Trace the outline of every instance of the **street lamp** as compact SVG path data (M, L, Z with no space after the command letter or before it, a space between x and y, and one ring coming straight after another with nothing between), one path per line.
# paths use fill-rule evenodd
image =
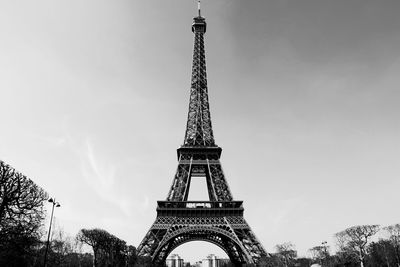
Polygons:
M45 253L44 263L44 267L46 267L47 263L47 257L49 246L49 242L51 230L53 215L54 211L54 207L60 207L60 204L54 200L56 199L51 198L47 201L51 203L52 203L52 208L50 224L48 234L47 243Z

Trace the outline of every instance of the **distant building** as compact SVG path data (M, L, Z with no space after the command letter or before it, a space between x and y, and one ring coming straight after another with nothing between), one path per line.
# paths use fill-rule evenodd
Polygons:
M166 265L169 267L184 267L184 260L177 254L172 254L166 261Z
M211 255L207 256L207 258L202 260L202 265L200 266L205 267L218 267L220 266L220 262L218 258L213 254L210 254Z

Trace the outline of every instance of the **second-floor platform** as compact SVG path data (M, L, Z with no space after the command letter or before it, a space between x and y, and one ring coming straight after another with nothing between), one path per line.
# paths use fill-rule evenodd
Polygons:
M243 206L243 201L181 201L157 201L157 212L158 216L243 216L244 209Z

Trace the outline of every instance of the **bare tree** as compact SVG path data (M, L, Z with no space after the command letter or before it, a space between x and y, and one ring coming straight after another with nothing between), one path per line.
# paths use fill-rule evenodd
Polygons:
M347 250L353 253L357 254L358 259L361 267L364 267L365 262L364 261L366 253L366 248L369 241L371 237L375 235L379 230L379 225L362 225L358 226L353 226L335 234L339 247L343 251Z
M76 238L79 241L88 245L92 247L94 254L93 262L95 267L99 265L100 261L108 266L125 266L128 258L128 248L125 241L118 238L104 230L100 229L81 229Z
M319 245L321 246L316 246L308 250L311 254L313 259L314 260L322 265L323 265L323 261L329 256L329 254L327 250L327 247L325 246Z
M48 260L48 265L53 266L62 266L67 264L69 256L74 253L78 251L76 240L64 232L64 230L60 226L56 226L58 227L52 232L51 238L50 249Z
M395 248L396 264L399 267L400 267L400 224L394 224L396 225L391 225L384 228L384 229L389 235L389 239L394 247Z
M297 250L296 252L295 247L291 242L287 242L285 243L276 245L275 247L278 255L283 259L283 262L285 267L292 266L294 263L294 261L297 256Z
M41 234L40 228L45 215L44 202L48 197L47 193L24 175L18 172L13 168L0 160L0 253L0 261L5 256L8 260L12 257L18 262L17 258L26 259L34 246L38 245ZM6 253L12 253L12 256ZM23 265L27 264L26 261Z
M94 254L93 263L94 267L98 267L98 259L100 250L102 247L106 237L108 233L104 230L100 229L81 229L76 238L78 240L81 242L86 244L92 247Z

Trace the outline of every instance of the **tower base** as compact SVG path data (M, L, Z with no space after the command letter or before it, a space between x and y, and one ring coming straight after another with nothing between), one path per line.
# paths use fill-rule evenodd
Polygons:
M157 217L155 221L138 248L138 256L150 256L154 264L159 265L163 265L167 257L174 249L183 244L192 241L204 241L212 243L218 246L226 252L232 263L236 266L241 266L244 264L255 264L262 256L267 254L262 246L243 217L243 212L242 201L216 202L200 202L194 201L178 202L158 201L157 213Z

